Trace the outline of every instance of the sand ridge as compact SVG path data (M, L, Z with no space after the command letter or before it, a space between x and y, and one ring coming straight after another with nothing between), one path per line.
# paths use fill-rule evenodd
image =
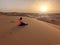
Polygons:
M0 45L55 45L59 43L60 43L60 30L59 30L56 28L55 28L49 24L45 22L36 20L36 19L31 18L27 17L23 17L23 20L24 22L30 24L28 26L18 27L17 24L17 20L16 19L20 17L17 16L0 16L0 21L1 19L0 24ZM15 21L13 23L10 21ZM3 19L3 20L2 21L2 19Z

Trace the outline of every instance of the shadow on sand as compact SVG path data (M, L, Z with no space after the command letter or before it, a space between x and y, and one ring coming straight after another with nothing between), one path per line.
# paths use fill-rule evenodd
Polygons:
M52 20L46 21L48 20L41 19L37 19L43 21L56 25L60 26L60 21Z
M18 31L22 31L23 28L27 27L27 25L23 26L20 26L16 25L16 26L10 29L9 33L12 33Z

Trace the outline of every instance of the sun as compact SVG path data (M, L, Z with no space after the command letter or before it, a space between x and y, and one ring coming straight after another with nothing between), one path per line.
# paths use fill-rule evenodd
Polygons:
M41 6L40 11L42 12L46 12L47 11L47 7L45 6Z

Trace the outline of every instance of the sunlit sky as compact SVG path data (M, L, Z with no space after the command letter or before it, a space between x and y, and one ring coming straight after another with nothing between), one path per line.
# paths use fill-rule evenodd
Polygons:
M34 12L41 12L45 10L47 10L45 12L53 12L54 13L54 12L60 13L60 0L0 0L0 11L4 11L4 12L30 12L30 13L33 12L34 13ZM42 8L44 8L44 10ZM45 7L45 8L44 8ZM46 9L45 9L46 8Z

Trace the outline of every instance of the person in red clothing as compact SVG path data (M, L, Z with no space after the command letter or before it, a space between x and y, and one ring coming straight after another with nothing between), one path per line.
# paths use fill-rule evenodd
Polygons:
M22 16L19 20L18 18L18 25L19 27L22 23Z
M18 18L18 26L24 26L29 24L24 24L26 23L22 22L22 18L21 16L19 20Z

